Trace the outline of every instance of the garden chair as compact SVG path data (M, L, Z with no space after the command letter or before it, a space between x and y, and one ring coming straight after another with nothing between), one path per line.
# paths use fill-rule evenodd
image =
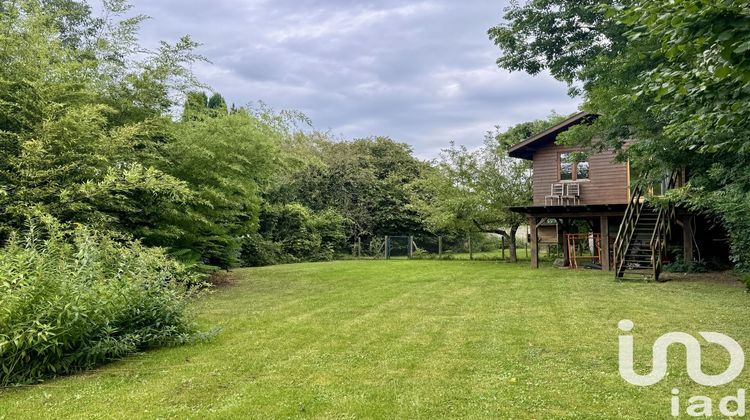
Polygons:
M565 187L565 194L561 196L561 200L566 206L572 201L573 205L578 205L580 202L580 183L568 183Z
M558 206L561 204L561 198L564 192L564 184L560 183L551 184L550 195L545 196L545 207L549 201L550 205L554 205L556 200Z

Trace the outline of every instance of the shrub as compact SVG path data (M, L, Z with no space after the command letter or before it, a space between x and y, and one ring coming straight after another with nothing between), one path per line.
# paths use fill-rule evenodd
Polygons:
M38 381L46 377L77 372L134 352L154 347L184 343L196 337L194 326L187 315L186 306L190 291L187 285L198 280L181 265L168 257L162 250L143 247L140 243L122 240L81 227L68 231L51 219L33 223L25 235L13 234L4 249L0 250L0 386Z
M733 264L736 271L740 273L750 291L750 183L745 175L747 170L740 173L728 172L720 165L716 165L711 169L712 173L725 179L742 180L743 185L731 185L715 190L709 185L708 191L704 188L687 188L678 191L675 197L688 205L692 210L702 212L709 216L713 216L717 222L722 223L729 234L731 249L730 260ZM696 179L692 179L690 183L696 183Z
M668 272L683 273L704 273L721 270L723 267L716 261L710 260L708 261L704 260L694 261L689 263L684 260L681 254L677 254L673 262L664 267L664 271Z
M327 210L315 212L298 203L289 204L265 204L261 216L260 233L246 236L241 253L242 262L247 266L256 266L305 261L321 261L332 260L337 253L346 249L346 235L344 231L345 218L333 210Z
M250 267L265 266L277 264L283 261L282 254L281 245L263 237L260 233L246 236L243 242L241 253L241 262L243 266Z

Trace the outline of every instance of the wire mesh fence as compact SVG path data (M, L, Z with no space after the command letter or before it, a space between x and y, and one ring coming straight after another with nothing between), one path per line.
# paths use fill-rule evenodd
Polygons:
M483 233L472 233L464 235L388 235L356 238L351 244L351 254L353 258L400 259L463 259L486 260L510 260L510 243L506 238L500 235ZM528 259L530 254L528 243L525 238L519 237L516 242L516 252L518 260ZM547 253L552 255L557 251L550 246Z

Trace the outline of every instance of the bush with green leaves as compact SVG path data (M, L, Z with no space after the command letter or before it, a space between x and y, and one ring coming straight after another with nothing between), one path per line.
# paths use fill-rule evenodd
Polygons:
M0 386L35 382L51 376L74 373L143 349L185 343L198 336L186 308L193 289L188 285L199 280L161 250L144 246L82 227L66 229L50 218L35 221L24 234L14 233L0 253Z
M319 212L315 212L300 204L266 204L261 214L260 233L248 236L243 247L242 255L244 264L249 266L268 265L279 263L288 263L304 261L319 261L332 260L337 254L348 252L346 238L345 223L346 219L334 210L329 209Z

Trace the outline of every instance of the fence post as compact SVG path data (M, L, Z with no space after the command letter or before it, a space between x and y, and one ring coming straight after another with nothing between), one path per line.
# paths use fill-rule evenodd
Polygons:
M384 252L385 258L386 260L390 259L390 238L387 234L385 237L385 248Z
M408 239L409 243L408 244L408 258L411 259L412 259L413 253L413 236L409 236Z
M357 258L361 258L361 246L362 246L361 242L361 238L362 237L358 236L357 241Z
M438 244L439 258L442 258L442 236L438 236Z
M505 261L505 236L501 237L502 241L501 245L502 253L502 260Z

